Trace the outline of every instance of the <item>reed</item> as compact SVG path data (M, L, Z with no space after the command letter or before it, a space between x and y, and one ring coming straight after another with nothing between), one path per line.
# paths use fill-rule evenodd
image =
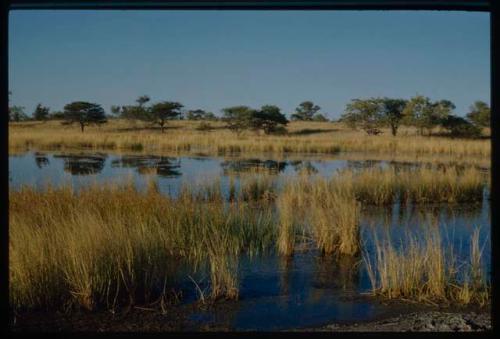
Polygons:
M180 267L187 267L195 272L201 267L210 265L212 297L237 298L237 257L241 252L256 253L268 247L275 237L275 231L271 213L267 210L247 209L244 203L227 205L224 200L204 195L201 203L199 194L186 190L176 199L163 196L153 190L137 191L132 184L89 186L75 193L70 187L54 188L39 191L29 188L9 192L10 244L10 287L11 305L16 308L60 307L64 304L83 307L90 310L100 307L113 307L126 304L146 303L153 299L166 298L166 292L175 287L179 277Z
M362 152L374 155L382 154L411 156L415 159L422 156L430 155L451 156L457 161L468 161L471 157L489 158L491 153L489 140L450 139L442 137L424 137L415 135L415 130L402 128L400 136L392 137L386 133L381 136L367 136L361 131L353 131L338 123L291 122L288 127L289 134L283 135L265 135L248 132L237 135L225 129L222 122L213 123L213 131L197 131L198 123L190 121L173 121L165 133L139 122L133 123L121 120L113 120L105 126L87 128L86 133L80 133L76 127L62 125L56 121L41 123L10 123L9 128L9 151L28 149L47 150L57 150L78 149L136 151L183 153L229 154L238 153L272 153L278 155L288 153L333 154L340 152Z
M388 236L383 242L374 234L374 257L370 256L366 250L363 256L368 275L371 282L373 294L382 296L390 299L401 298L430 303L451 303L484 305L490 300L490 286L484 274L477 274L481 267L481 252L477 250L479 238L478 233L474 232L471 238L471 252L470 261L465 268L459 266L453 254L452 244L445 248L438 230L431 228L425 232L423 239L409 233L397 248ZM463 277L458 273L462 271ZM448 258L447 253L452 253Z
M420 167L413 169L406 169L397 171L393 168L371 168L358 171L348 170L341 171L331 179L339 185L351 185L357 200L365 204L386 205L394 203L398 198L407 203L439 203L480 202L483 198L483 191L489 184L487 177L481 170L472 167L460 170L455 166L445 166L441 168Z
M329 185L327 181L323 179L317 179L312 185L312 191L309 200L308 212L310 225L318 248L324 254L334 254L355 255L359 250L359 219L360 209L352 190L338 185Z

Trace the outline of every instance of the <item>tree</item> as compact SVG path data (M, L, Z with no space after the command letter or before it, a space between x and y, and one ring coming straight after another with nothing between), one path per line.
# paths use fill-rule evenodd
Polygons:
M138 98L137 100L136 98L136 102L140 105L138 106L143 107L145 103L149 102L150 101L150 97L147 95L143 95L139 97Z
M222 109L223 117L223 121L225 121L227 125L226 126L231 130L239 134L242 130L250 127L253 114L254 114L254 110L247 106L241 106L234 106Z
M328 118L326 118L323 114L319 113L318 113L314 115L312 120L318 122L327 122L329 121Z
M68 124L77 123L80 125L82 134L84 131L84 127L91 124L99 124L107 122L104 110L99 104L80 101L76 101L78 102L73 102L64 106L64 118Z
M218 118L218 117L212 112L207 112L205 115L205 119L208 120L214 121L219 119Z
M404 117L403 112L406 106L407 101L403 99L394 99L385 97L380 99L382 112L383 117L382 118L385 124L387 124L391 129L392 136L396 136L399 127Z
M383 125L383 117L381 107L381 99L371 98L367 99L354 99L346 105L345 113L341 117L341 121L345 122L348 125L353 128L361 127L368 135L378 134L382 132L377 128Z
M144 95L139 97L135 100L137 103L137 105L131 105L121 106L115 105L111 106L111 110L112 114L116 116L124 119L133 120L149 120L148 112L149 108L144 105L150 101L150 96Z
M51 113L50 112L48 119L53 120L63 120L64 118L64 112L60 111L55 111Z
M474 124L480 127L489 127L490 125L491 110L489 106L485 102L481 101L476 101L471 107L470 105L469 113L467 113L467 119L471 121Z
M305 101L299 104L299 105L296 109L296 113L292 114L291 118L293 119L291 120L311 121L313 118L314 114L318 112L321 108L313 103L312 101Z
M186 113L186 118L189 120L205 120L207 114L204 110L200 109L195 109L197 110L191 110Z
M451 101L445 100L441 100L433 103L428 97L417 95L409 100L403 112L406 121L411 124L417 127L420 134L423 135L424 129L427 129L429 136L433 128L442 123L443 120L449 115L450 115L455 106Z
M265 134L270 134L277 131L282 128L289 122L283 113L282 115L280 108L274 105L263 105L260 110L256 111L252 111L250 117L251 121L250 122L251 127L255 129L262 129Z
M116 105L112 105L110 110L113 115L117 117L120 117L121 113L122 113L121 108L120 106Z
M24 107L20 106L11 106L13 107L9 107L9 121L19 122L21 121L25 121L29 120L29 117L25 114L24 109Z
M164 101L155 104L150 107L148 111L147 118L155 124L158 124L161 128L162 134L164 131L164 127L167 121L174 119L180 116L183 105L177 102Z
M42 121L47 120L49 116L50 111L51 110L47 107L42 106L40 103L36 106L34 113L33 111L33 116L34 120Z
M449 131L450 135L454 137L466 137L473 138L481 136L481 127L477 126L478 125L473 124L465 119L454 115L448 115L442 122L442 126Z

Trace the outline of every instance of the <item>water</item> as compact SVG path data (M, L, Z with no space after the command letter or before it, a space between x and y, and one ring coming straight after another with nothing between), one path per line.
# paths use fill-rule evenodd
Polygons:
M276 330L297 327L312 327L334 322L344 322L369 320L395 311L394 306L390 307L359 296L370 289L370 283L361 256L340 261L323 257L313 251L300 251L291 259L284 259L274 253L250 258L243 256L239 261L240 300L208 311L190 314L191 321L196 324L217 324L240 330ZM216 157L179 157L76 153L30 153L9 156L9 180L11 189L19 189L23 184L41 188L48 183L59 185L68 183L77 188L93 183L103 183L128 177L139 187L144 187L150 178L155 178L162 193L176 196L183 184L191 184L219 179L223 188L227 190L230 178L251 171L258 171L273 174L279 180L292 177L302 172L328 177L343 168L359 169L376 166L411 167L417 164L380 161L354 161L339 159L325 159L310 157L301 160L285 159L230 158ZM428 204L421 206L395 204L391 206L363 206L361 217L361 232L365 250L372 254L374 231L380 236L388 234L394 239L399 239L408 231L423 235L425 227L438 227L446 244L453 244L458 259L465 260L469 254L469 240L474 228L480 227L480 244L485 246L483 255L485 267L489 273L491 265L490 225L491 221L489 200L484 198L482 203L453 205L441 204ZM184 276L181 283L185 302L191 302L198 298L193 283ZM202 288L209 277L202 274L195 277Z

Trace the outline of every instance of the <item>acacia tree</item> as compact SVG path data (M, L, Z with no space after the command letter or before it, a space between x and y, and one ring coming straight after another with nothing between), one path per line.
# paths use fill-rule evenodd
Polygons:
M280 127L283 128L289 122L283 113L282 115L280 108L274 105L265 105L261 107L261 109L256 111L252 111L250 118L251 119L250 123L253 129L262 129L265 134L270 134L277 131Z
M155 124L158 124L161 128L162 134L164 131L164 127L168 120L173 120L181 115L181 110L183 106L181 103L175 102L166 101L162 101L151 106L148 110L147 115L147 119Z
M136 99L137 105L133 105L119 106L115 105L111 106L111 112L118 117L130 120L148 120L148 112L149 108L144 105L150 101L150 97L146 95L142 95Z
M186 114L186 118L189 120L205 120L208 113L201 109L197 109L195 110L189 110Z
M417 127L421 136L425 128L428 132L429 136L433 128L442 123L442 122L447 116L451 114L455 106L451 101L445 100L441 100L433 103L428 97L417 95L409 100L405 108L403 113L407 122Z
M349 126L353 128L361 127L367 134L371 135L380 133L379 127L383 125L383 118L380 99L374 98L367 99L353 99L346 106L345 112L341 115L341 121L345 122Z
M9 121L19 122L21 121L25 121L29 120L28 114L27 116L24 111L24 107L20 106L11 106L13 107L9 107Z
M42 106L42 104L40 102L36 107L33 113L33 116L34 120L42 121L47 120L49 116L50 110L48 107Z
M64 106L64 118L67 124L79 123L82 134L84 131L84 127L91 124L96 124L98 125L107 122L104 110L99 104L80 101L76 101L68 104Z
M382 118L384 123L388 125L391 129L392 136L396 136L399 127L404 117L403 112L406 106L407 101L403 99L394 99L385 97L380 99L382 114Z
M320 106L316 105L311 101L305 101L301 103L300 103L298 107L295 109L296 113L292 114L291 119L294 120L305 121L309 121L313 120L314 115L321 109Z
M470 105L469 113L467 113L467 119L471 121L474 124L480 127L489 127L490 125L491 110L489 106L485 102L481 101L476 101L471 107Z
M226 122L226 127L235 132L239 134L242 130L251 127L251 120L254 113L254 110L247 106L241 105L239 106L235 106L229 107L222 109L223 116L222 120Z
M442 126L449 131L450 136L454 137L458 137L475 138L481 136L481 127L470 122L464 118L453 115L448 115L442 122Z
M329 121L327 117L324 115L320 113L318 113L313 116L312 120L318 122L327 122Z

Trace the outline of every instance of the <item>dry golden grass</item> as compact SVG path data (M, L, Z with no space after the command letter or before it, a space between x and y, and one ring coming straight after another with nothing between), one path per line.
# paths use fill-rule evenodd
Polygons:
M413 202L431 202L480 201L485 182L480 170L472 168L461 170L450 167L445 169L422 168L395 172L391 169L342 172L330 179L312 178L305 175L286 180L283 187L278 186L271 175L243 176L239 187L232 186L232 198L228 199L222 194L220 181L184 187L176 199L161 195L155 182L151 181L145 191L136 190L131 182L120 185L90 185L77 193L67 186L59 188L48 187L41 191L28 187L9 191L10 269L10 297L13 308L59 307L63 305L78 305L90 310L100 307L114 308L120 305L157 301L163 304L174 286L181 268L188 269L188 273L205 272L210 277L211 297L238 298L238 258L241 253L252 255L276 247L281 254L291 256L299 238L311 239L324 254L355 255L359 250L359 202L385 204L400 195ZM421 295L429 299L435 295L467 302L484 302L485 293L478 293L481 251L475 237L472 245L470 278L456 290L448 287L452 275L445 269L443 251L436 237L428 237L423 247L415 241L410 242L409 253L399 253L392 247L378 244L377 263L371 265L371 277L380 276L381 285L375 285L382 294L412 298ZM415 281L425 281L414 287Z
M45 122L11 123L9 127L9 148L11 152L28 149L49 150L84 149L100 150L137 151L183 153L227 154L238 153L263 153L284 154L289 153L334 154L340 152L367 152L373 155L394 155L417 158L430 155L451 156L456 161L466 161L470 158L488 158L490 154L490 140L480 140L451 139L440 137L425 137L417 136L412 128L401 128L401 136L393 137L387 132L380 136L367 136L363 131L353 131L338 123L293 122L288 125L288 135L278 136L271 136L247 132L238 135L227 130L221 122L211 123L215 129L208 132L195 129L201 122L187 121L172 121L165 133L139 122L133 123L121 120L112 120L102 127L88 127L85 133L81 133L76 126L65 126L56 121Z
M350 183L357 199L364 203L379 205L391 204L399 197L403 203L434 203L445 202L449 203L466 202L478 202L482 200L484 188L490 184L488 175L474 167L460 169L455 166L447 166L442 168L428 167L419 167L415 169L406 169L397 171L393 168L374 168L364 169L356 172L351 170L342 170L338 175L333 177L336 182L343 184Z
M14 308L47 307L66 305L77 305L92 310L99 306L113 308L117 305L150 302L151 298L163 300L173 284L177 272L183 267L192 268L207 266L210 275L212 297L237 298L237 257L242 252L255 253L270 246L267 242L273 239L275 230L270 210L249 210L243 203L227 205L220 198L185 189L179 198L173 199L158 194L154 187L146 192L137 191L130 183L122 186L92 186L75 193L69 187L53 188L38 192L31 188L10 192L9 210L10 236L10 289L11 303Z
M391 299L400 298L420 301L433 304L440 303L478 304L483 306L490 301L490 285L482 270L481 259L482 253L479 249L479 234L477 228L471 237L471 253L469 264L459 266L453 254L453 246L444 247L439 231L434 227L424 229L423 239L411 234L406 235L406 244L397 248L388 236L385 241L381 241L374 232L375 254L373 260L365 250L364 260L371 283L373 293Z

